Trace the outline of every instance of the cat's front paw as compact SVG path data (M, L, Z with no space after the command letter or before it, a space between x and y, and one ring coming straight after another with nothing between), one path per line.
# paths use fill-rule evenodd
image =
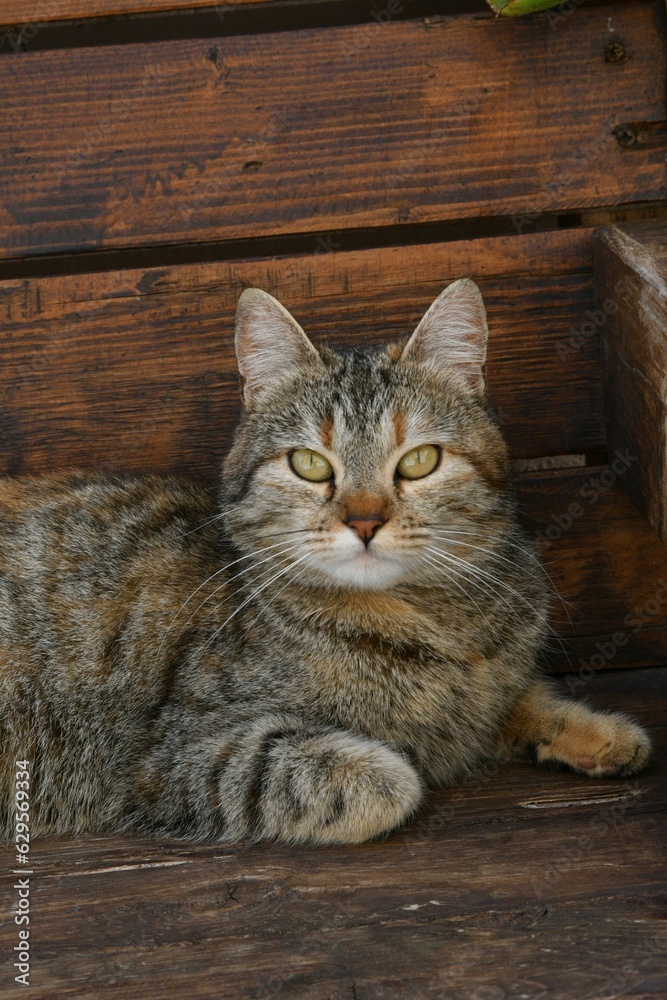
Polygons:
M646 731L621 713L606 714L593 712L580 705L563 720L557 735L549 742L537 746L537 758L539 762L556 762L564 764L576 771L592 777L626 777L639 772L647 765L651 755L651 743Z
M267 838L290 842L307 842L323 844L348 844L359 843L388 832L400 825L416 811L423 797L422 783L416 770L404 758L383 743L341 731L299 734L287 738L271 752L254 831L248 831L256 839Z

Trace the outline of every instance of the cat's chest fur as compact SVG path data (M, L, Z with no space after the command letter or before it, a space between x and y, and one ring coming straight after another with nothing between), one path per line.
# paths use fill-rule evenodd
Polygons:
M456 629L457 608L438 607L438 596L432 597L431 606L420 609L418 603L386 594L362 594L349 601L333 601L312 616L307 632L299 627L300 615L290 621L283 606L268 611L262 626L267 655L283 656L275 652L289 650L280 689L289 691L299 711L317 721L376 738L406 752L436 784L449 779L487 750L487 741L523 679L497 650L483 650L480 641L464 640ZM308 611L308 596L302 599L302 610Z

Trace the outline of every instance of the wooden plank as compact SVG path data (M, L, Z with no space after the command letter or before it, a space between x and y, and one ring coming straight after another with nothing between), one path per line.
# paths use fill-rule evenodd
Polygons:
M0 61L0 124L11 139L3 149L3 198L0 206L1 256L185 241L242 238L263 234L323 232L348 227L396 225L514 214L521 230L542 213L602 205L653 200L667 196L661 148L623 148L613 130L624 122L662 121L665 116L665 30L662 4L654 3L581 9L554 29L542 18L501 21L477 15L244 36L8 55ZM628 58L620 62L605 62L604 47L621 38Z
M342 253L320 253L283 259L219 263L13 281L0 284L0 315L3 364L0 368L0 425L3 435L0 471L20 473L76 464L84 466L108 464L216 475L238 413L238 381L232 342L233 315L241 288L256 284L280 298L318 342L384 341L409 335L432 300L451 279L469 274L478 279L487 303L492 331L488 370L492 398L516 458L604 448L597 341L589 337L583 351L569 349L569 337L587 321L586 311L593 309L591 237L586 231L562 232Z
M597 336L585 336L583 347L570 342L593 309L591 235L577 231L269 260L208 264L7 282L0 286L2 471L17 474L70 466L109 466L217 476L238 410L238 385L230 331L240 289L257 284L281 298L318 342L378 342L407 335L446 282L468 273L478 279L488 305L491 330L489 377L492 397L515 456L558 455L606 447L601 417ZM602 668L667 661L667 618L662 604L636 629L624 619L651 600L667 570L664 551L616 483L610 488L605 468L526 474L518 478L528 531L536 537L558 590L572 607L554 601L554 621L568 653L554 640L549 662L555 668L596 669L601 654ZM628 641L605 654L614 632L626 632Z
M56 21L106 16L152 13L179 10L209 8L221 8L224 15L224 7L260 2L264 0L220 0L216 4L209 0L149 0L0 0L0 25L33 26L38 29L44 24ZM32 37L29 31L27 35L28 40Z
M663 542L667 542L667 225L650 222L616 226L600 231L596 246L596 279L599 311L607 318L602 331L603 380L609 445L612 450L630 449L638 458L630 475L623 477L623 487L644 513Z
M535 539L537 550L553 583L552 621L556 634L550 639L548 661L553 670L575 670L578 677L573 689L585 688L587 679L599 670L667 662L667 548L657 543L645 520L621 488L624 476L632 473L634 455L611 455L609 467L566 469L549 473L527 473L517 477L520 505L528 533Z
M631 709L639 720L652 727L658 753L649 773L628 781L592 781L577 775L544 771L528 764L494 765L461 788L432 794L423 815L406 830L378 843L345 848L293 848L246 844L206 846L131 838L87 837L31 844L31 940L34 945L30 995L36 1000L122 996L131 1000L203 998L324 998L369 1000L378 997L451 1000L621 996L641 1000L663 1000L667 987L667 940L664 930L664 841L660 818L667 802L667 669L594 677L586 693L595 707ZM0 929L3 954L12 954L16 927L6 920ZM2 995L10 1000L23 995L7 976ZM12 859L6 855L5 885L11 886Z

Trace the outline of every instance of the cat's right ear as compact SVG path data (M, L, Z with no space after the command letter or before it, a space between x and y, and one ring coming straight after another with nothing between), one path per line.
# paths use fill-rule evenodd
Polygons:
M277 384L286 374L304 366L322 366L321 357L300 326L287 310L271 295L258 288L248 288L243 291L238 302L235 323L235 348L241 379L244 404L250 408L260 395Z
M488 331L485 309L480 291L476 284L470 279L460 279L451 283L435 300L422 319L403 350L399 361L414 361L428 364L440 370L451 370L462 376L471 389L479 393L484 392L484 367L487 349Z

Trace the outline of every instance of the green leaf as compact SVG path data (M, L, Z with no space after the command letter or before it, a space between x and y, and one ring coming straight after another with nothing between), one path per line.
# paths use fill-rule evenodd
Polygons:
M527 15L560 6L563 0L487 0L491 8L498 14L509 17L514 17Z

